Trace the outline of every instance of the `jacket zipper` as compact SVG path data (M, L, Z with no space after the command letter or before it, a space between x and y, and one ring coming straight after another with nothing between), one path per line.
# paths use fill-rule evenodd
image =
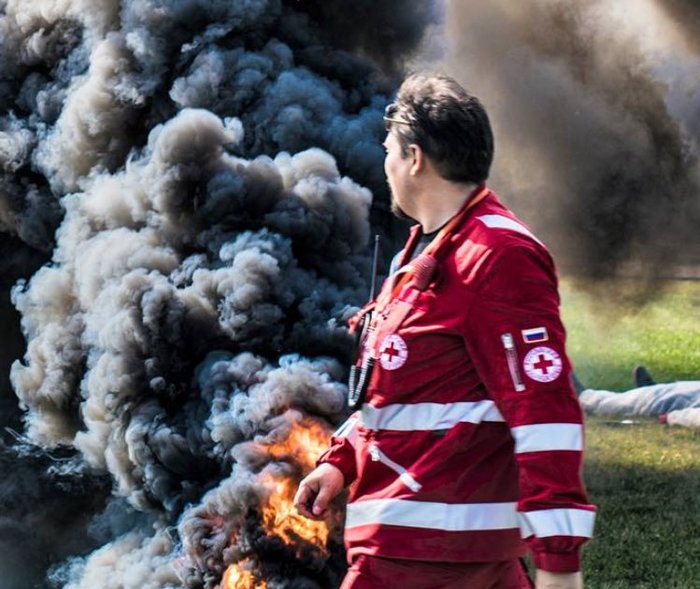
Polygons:
M372 461L376 462L380 462L388 467L398 474L401 481L414 492L418 492L422 487L405 468L395 462L388 457L373 443L370 445L369 450Z
M521 378L518 366L518 360L513 338L512 333L503 333L501 337L506 356L507 363L510 375L516 392L522 392L526 388Z

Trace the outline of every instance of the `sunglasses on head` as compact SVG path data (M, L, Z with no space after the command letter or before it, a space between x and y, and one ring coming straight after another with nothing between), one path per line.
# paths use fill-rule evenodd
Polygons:
M398 110L398 105L395 103L391 103L385 108L385 112L383 118L385 125L386 130L389 131L392 124L401 124L408 125L412 124L408 121L395 116Z

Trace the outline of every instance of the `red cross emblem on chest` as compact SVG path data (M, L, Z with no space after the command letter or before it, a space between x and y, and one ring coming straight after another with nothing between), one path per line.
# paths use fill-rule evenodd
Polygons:
M396 334L392 334L384 338L380 347L379 358L381 365L385 370L395 370L403 366L407 359L408 355L408 351L406 343L400 335Z

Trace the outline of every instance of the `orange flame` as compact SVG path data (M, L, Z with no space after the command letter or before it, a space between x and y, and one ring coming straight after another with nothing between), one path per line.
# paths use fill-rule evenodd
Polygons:
M306 472L313 468L317 459L326 448L328 444L329 434L319 423L311 421L305 421L294 424L286 440L269 445L267 449L270 455L278 461L283 458L287 458L300 465Z
M276 480L270 477L264 481L271 489L267 505L262 506L263 525L269 535L276 535L292 547L300 537L324 550L328 539L329 531L327 522L311 520L299 514L293 506L293 501L297 486L295 481L288 479ZM318 457L328 445L328 433L321 425L315 422L308 421L294 424L286 440L272 445L268 448L269 453L278 460L285 457L291 457L294 462L302 466L305 472L312 469Z
M296 491L298 481L290 478L277 479L267 473L260 482L268 488L267 504L261 506L262 525L268 536L276 536L290 547L296 546L300 538L314 545L325 554L329 533L329 528L327 522L311 520L299 514L293 506L293 501ZM329 433L320 424L312 421L304 421L300 423L295 423L286 439L266 446L266 450L275 461L291 462L300 466L305 473L313 468L318 457L327 448ZM248 568L255 565L251 559L231 565L225 573L219 589L267 589L267 583L263 580L258 580Z
M296 489L296 485L291 480L271 481L275 488L269 499L269 503L262 508L263 516L263 525L267 531L268 535L275 535L282 539L288 546L294 546L300 538L315 545L325 552L325 549L329 534L328 524L324 521L317 521L309 519L299 514L293 506L293 500Z
M225 571L221 585L221 589L267 589L267 584L264 580L259 582L251 572L243 568L244 563L239 563L231 566Z

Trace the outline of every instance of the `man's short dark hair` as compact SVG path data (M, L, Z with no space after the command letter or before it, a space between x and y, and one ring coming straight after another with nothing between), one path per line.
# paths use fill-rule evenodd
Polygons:
M477 98L471 95L452 78L444 75L413 74L404 81L399 90L395 102L387 108L387 127L395 130L404 156L408 154L408 145L417 144L431 160L442 177L450 181L480 183L487 179L494 153L494 139L487 113Z

